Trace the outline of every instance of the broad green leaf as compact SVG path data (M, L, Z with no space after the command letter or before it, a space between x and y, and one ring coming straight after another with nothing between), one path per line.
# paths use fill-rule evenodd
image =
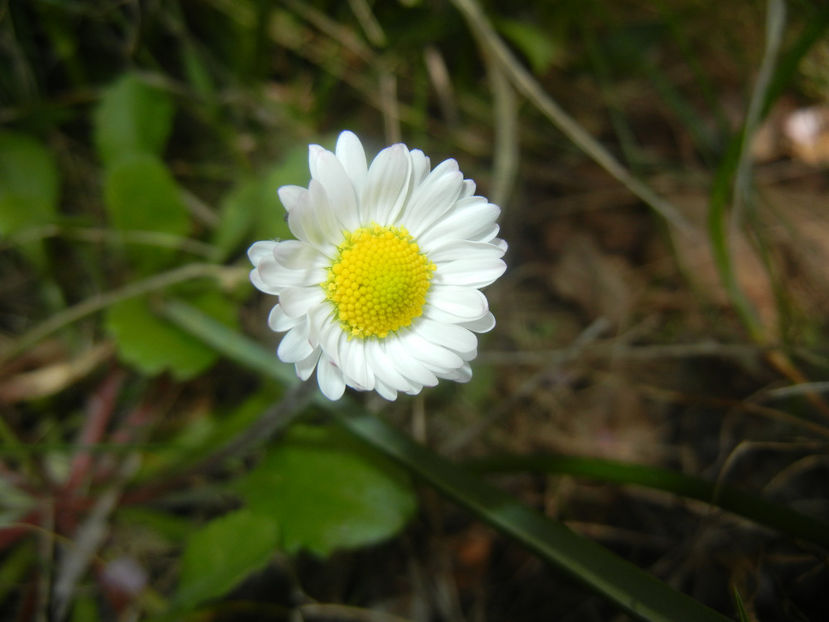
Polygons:
M94 137L99 156L107 167L112 166L123 158L138 154L161 155L170 132L174 110L173 103L166 94L144 83L135 74L126 74L106 89L94 115Z
M7 235L31 226L40 226L55 221L59 182L57 166L51 153L38 141L26 135L7 131L0 131L0 235Z
M145 374L153 375L169 370L177 379L186 379L196 376L212 365L218 358L217 352L202 341L191 336L152 311L146 297L125 300L114 305L107 311L106 324L108 332L115 338L120 358ZM217 292L209 290L189 300L192 304L227 326L235 315L235 308L232 302Z
M304 549L323 556L337 549L358 547L376 543L397 533L405 524L415 509L416 501L405 473L374 452L359 444L341 430L323 427L293 426L278 445L273 448L260 465L239 483L238 488L253 512L274 517L281 527L282 548L291 553Z
M161 160L151 155L139 155L120 160L118 164L108 170L105 180L105 197L108 214L115 227L122 230L134 230L157 231L184 236L190 228L189 216L176 182Z
M160 232L177 235L186 235L190 228L189 216L179 188L164 164L156 156L138 155L123 159L106 171L105 184L105 205L112 224L119 230ZM125 248L125 252L133 265L145 273L156 271L170 262L176 251L172 249L132 245Z
M214 243L221 251L220 260L224 259L245 242L249 243L257 240L293 238L286 220L286 212L278 197L278 188L284 185L305 183L308 177L307 148L303 146L290 150L283 159L267 169L260 175L243 179L226 195L221 204L220 223L216 230Z
M188 608L211 599L222 596L241 583L247 576L263 567L277 548L278 536L278 523L270 517L253 514L246 510L240 510L215 519L194 533L187 539L182 560L179 587L173 603L175 609Z

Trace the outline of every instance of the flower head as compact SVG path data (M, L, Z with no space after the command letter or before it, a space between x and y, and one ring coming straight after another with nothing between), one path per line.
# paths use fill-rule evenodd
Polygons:
M464 382L472 378L469 362L477 355L477 334L491 330L496 322L480 289L490 284L504 272L505 241L497 238L499 207L474 194L475 183L465 179L452 158L431 169L429 157L400 143L382 150L368 166L362 143L353 132L341 132L334 153L312 144L309 149L311 180L307 188L285 185L278 192L288 214L288 224L296 240L254 242L247 253L253 264L250 279L259 290L280 297L267 319L271 330L285 332L276 353L283 362L294 363L298 376L305 381L316 370L320 389L330 400L340 399L346 386L359 390L373 390L388 400L395 400L399 391L414 395L441 378Z

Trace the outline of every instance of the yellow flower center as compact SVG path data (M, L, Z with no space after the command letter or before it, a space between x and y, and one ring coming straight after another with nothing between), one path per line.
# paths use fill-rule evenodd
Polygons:
M385 227L373 224L347 233L344 240L337 248L337 257L329 269L328 279L320 284L336 310L338 322L349 337L368 338L373 337L384 338L390 333L410 325L414 319L421 315L435 266L420 250L417 244L404 227Z

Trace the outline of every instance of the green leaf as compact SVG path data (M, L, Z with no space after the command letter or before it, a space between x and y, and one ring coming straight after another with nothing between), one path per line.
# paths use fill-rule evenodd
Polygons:
M0 131L0 235L7 235L31 226L40 226L55 221L59 181L57 166L52 155L40 142L26 135L7 131Z
M259 466L239 483L238 488L253 512L274 517L281 526L282 548L292 553L302 549L324 556L337 549L363 546L375 543L394 535L401 529L415 510L416 502L406 474L341 430L324 427L293 426L278 445L272 449Z
M224 260L245 241L249 243L257 240L293 238L287 223L285 210L278 198L277 189L283 185L304 183L308 179L307 148L303 146L290 150L285 157L259 175L241 180L224 198L220 207L220 222L217 228L213 242L220 250L222 254L216 259Z
M212 348L154 313L146 297L123 300L109 308L106 318L106 326L109 333L115 338L120 358L147 375L155 375L169 369L176 378L183 380L196 376L215 363L219 354ZM208 290L191 299L191 303L225 325L230 324L235 315L235 308L233 303L214 290Z
M245 510L240 510L215 519L191 535L187 540L182 560L180 583L172 605L177 609L190 608L208 600L222 596L241 583L245 578L265 565L277 547L278 535L277 523L273 519L260 515L255 515Z
M104 184L105 205L110 219L115 228L124 231L151 231L183 236L189 232L190 226L189 215L178 186L164 164L153 155L138 155L122 159L107 171ZM129 245L124 251L132 264L144 273L153 272L169 264L176 251L172 249Z
M99 622L100 618L96 601L94 597L90 594L84 593L80 593L74 599L72 610L71 622Z
M106 89L94 115L94 137L99 156L108 168L123 158L139 154L161 155L170 133L174 111L173 103L166 94L142 82L140 78L133 74L126 74Z
M122 230L134 230L157 231L178 235L185 235L190 228L189 216L177 184L161 160L151 155L139 155L120 160L118 164L108 170L105 180L105 198L108 214L114 226Z
M543 31L536 25L523 21L508 19L498 20L497 26L504 36L524 54L531 64L534 73L540 74L546 71L562 57L563 53L562 41L552 33Z

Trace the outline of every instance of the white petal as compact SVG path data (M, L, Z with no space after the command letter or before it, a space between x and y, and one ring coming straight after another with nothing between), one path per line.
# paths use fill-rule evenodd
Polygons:
M329 240L317 221L315 211L310 200L310 193L306 190L302 201L298 202L288 214L288 223L291 231L297 239L312 245L328 256L333 256L335 245Z
M388 356L381 344L378 340L370 339L365 342L366 346L366 356L368 363L374 374L378 383L382 382L398 391L407 391L413 388L412 383L408 380L399 372L394 363Z
M374 222L380 225L386 225L394 222L409 194L412 170L411 155L404 144L396 144L381 151L373 161L368 171L366 182L360 199L361 215L364 226Z
M382 344L385 349L387 355L397 369L405 378L424 386L435 386L438 382L437 376L428 369L418 360L404 347L403 343L404 335L399 338L392 338L385 340Z
M256 288L265 293L273 295L278 295L280 292L280 287L274 284L265 281L261 276L258 268L255 268L250 272L249 277L251 282Z
M437 374L447 373L451 370L459 367L463 365L463 361L458 354L436 344L430 342L424 339L415 332L409 332L403 339L405 345L410 352L429 369Z
M469 382L472 377L472 371L471 367L468 363L464 363L462 366L442 376L443 378L457 382L464 383Z
M277 350L277 355L280 360L287 363L295 363L304 359L311 355L314 349L308 341L308 336L307 319L304 323L297 326L285 334L280 343Z
M475 320L483 316L488 310L488 303L484 295L476 289L433 284L430 288L426 308L432 307L456 317L461 321Z
M325 294L321 287L317 286L310 287L292 287L286 288L280 292L280 298L279 302L285 313L292 317L300 317L308 313L311 308L321 303L325 300Z
M412 160L412 180L413 188L416 188L422 181L430 171L430 160L420 149L415 149L410 151L410 155Z
M423 387L422 385L416 384L410 389L405 391L408 395L413 395L411 396L417 395L422 391Z
M335 150L336 157L340 162L346 173L351 180L358 197L364 185L367 174L367 161L363 147L359 139L353 132L347 131L343 131L338 138Z
M334 154L317 145L310 145L309 150L309 158L312 176L322 187L327 197L327 204L339 223L340 229L351 230L358 228L360 224L360 217L354 185L340 162Z
M428 318L420 318L414 327L414 331L424 339L431 343L440 345L459 353L471 352L477 348L477 338L472 332L465 328L454 324L446 324L434 321Z
M458 197L463 179L455 160L449 159L440 164L413 190L401 220L412 235L416 238L451 209Z
M277 245L276 241L266 240L268 241L259 241L250 246L247 252L248 258L255 267L264 259L273 259L274 250Z
M310 208L319 232L322 236L322 245L326 246L330 244L337 245L342 237L342 227L337 218L329 202L325 189L319 181L312 179L309 183L308 195Z
M315 348L309 356L295 364L295 369L298 377L303 381L307 380L311 375L316 367L320 358L321 350L320 348Z
M327 267L330 261L315 248L312 246L296 240L284 240L277 245L273 252L273 258L279 263L285 267L292 270L309 270L315 268L322 268Z
M339 345L340 361L343 374L346 378L351 379L362 388L366 390L373 390L375 381L374 373L370 370L365 351L364 342L359 339L353 339L349 340L343 335Z
M291 317L286 314L279 304L276 304L271 310L268 317L268 324L271 329L276 332L285 332L297 325L300 319Z
M266 260L261 262L258 268L259 274L264 281L272 286L280 289L288 287L300 287L318 284L324 281L327 277L327 272L323 269L313 269L309 271L303 270L291 270L281 265L275 261L268 261Z
M296 206L301 204L306 201L307 189L304 187L293 185L287 185L279 188L277 192L280 199L287 212L291 212Z
M498 258L502 257L504 253L504 249L491 243L463 240L444 240L429 251L428 256L430 260L436 263L458 260L483 260L491 258Z
M327 356L334 361L339 363L341 361L340 348L341 338L345 334L338 322L329 313L323 320L318 335L320 345ZM312 313L312 319L315 317Z
M490 258L485 260L464 259L443 264L438 264L433 280L433 284L465 286L476 288L484 287L492 283L506 271L506 265L503 260Z
M397 397L397 391L387 385L378 379L375 385L375 389L379 395L388 401L395 401Z
M495 327L496 323L494 316L491 312L487 312L483 317L476 320L463 322L460 325L476 333L485 333L490 331Z
M481 240L495 228L495 234L497 234L497 227L495 221L500 213L500 208L480 197L471 197L458 202L451 211L418 236L418 244L428 254L431 249L446 239L465 240Z
M461 193L461 198L471 197L475 193L476 185L474 181L470 179L465 179L463 183L463 187Z
M335 401L341 398L345 389L345 383L341 371L331 360L322 355L317 367L317 378L320 389L325 396L330 400Z

